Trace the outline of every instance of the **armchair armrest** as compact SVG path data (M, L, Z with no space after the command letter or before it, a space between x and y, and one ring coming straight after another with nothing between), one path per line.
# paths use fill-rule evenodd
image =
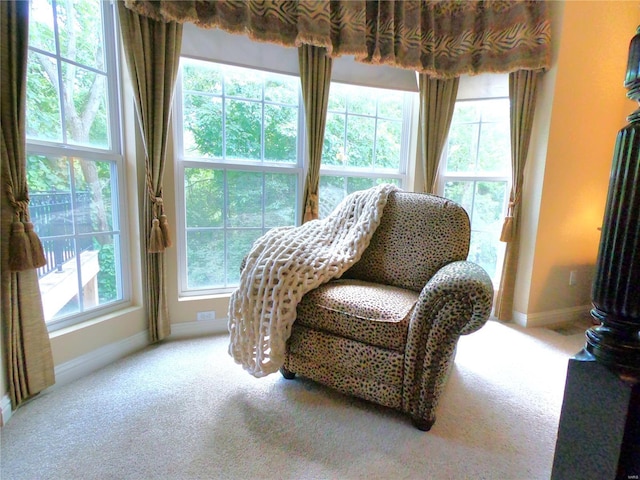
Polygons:
M433 321L447 321L448 331L462 335L471 333L482 327L490 316L493 299L493 286L490 278L483 268L473 262L465 261L457 261L444 266L430 279L421 292L411 323L430 319ZM442 319L441 313L443 309L449 310L452 315ZM451 304L458 304L454 309Z
M487 273L479 265L466 261L457 261L444 266L430 279L421 292L410 321L405 353L405 370L403 390L403 409L410 413L419 428L428 429L435 420L435 409L453 362L453 358L459 335L472 333L482 327L490 316L493 299L493 285Z

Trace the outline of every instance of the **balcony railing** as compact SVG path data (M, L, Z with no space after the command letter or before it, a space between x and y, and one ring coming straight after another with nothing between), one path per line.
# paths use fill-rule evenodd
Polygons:
M72 201L72 194L68 192L30 192L30 217L42 242L47 264L38 269L38 277L42 278L49 273L55 271L62 272L62 265L76 257L75 241L79 242L77 251L82 252L91 248L92 244L91 238L79 238L73 236L77 232L92 232L91 211L91 192L85 191L75 192L75 202Z

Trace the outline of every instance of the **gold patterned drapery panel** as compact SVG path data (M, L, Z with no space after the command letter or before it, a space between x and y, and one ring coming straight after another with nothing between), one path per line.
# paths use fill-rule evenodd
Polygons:
M319 0L223 0L207 1L203 0L169 1L125 0L126 7L138 13L160 21L191 22L202 28L218 28L233 33L245 34L254 40L295 47L305 44L326 48L329 56L354 55L359 62L393 66L413 70L440 78L480 73L546 69L550 66L550 22L545 1L521 0L435 0L429 1L399 0L374 1L354 0L335 1Z

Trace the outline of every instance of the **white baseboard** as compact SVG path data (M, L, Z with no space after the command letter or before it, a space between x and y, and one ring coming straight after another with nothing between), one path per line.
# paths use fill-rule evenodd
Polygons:
M591 305L583 305L581 306L573 307L542 312L527 314L515 311L513 313L513 319L516 324L525 327L547 327L552 325L556 325L584 318L589 317L589 313L592 307Z
M176 339L200 336L214 334L219 334L228 333L228 318L216 318L218 319L203 321L187 322L175 323L171 325L171 332L170 339Z
M55 374L56 382L50 389L62 386L91 373L112 363L117 360L142 349L149 345L148 333L145 331L132 336L117 342L106 345L55 367Z
M10 398L8 394L5 394L0 400L0 427L6 425L13 413Z

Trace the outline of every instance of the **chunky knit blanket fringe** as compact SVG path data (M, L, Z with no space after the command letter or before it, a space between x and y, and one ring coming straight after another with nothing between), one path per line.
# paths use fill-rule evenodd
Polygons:
M370 189L356 192L346 197L326 219L310 221L298 227L281 227L272 229L256 241L247 257L241 275L239 288L232 294L229 306L229 326L230 337L229 354L250 373L257 378L276 372L285 362L285 345L296 317L296 308L305 293L334 278L338 278L361 257L380 221L389 193L398 189L394 185L384 184Z

